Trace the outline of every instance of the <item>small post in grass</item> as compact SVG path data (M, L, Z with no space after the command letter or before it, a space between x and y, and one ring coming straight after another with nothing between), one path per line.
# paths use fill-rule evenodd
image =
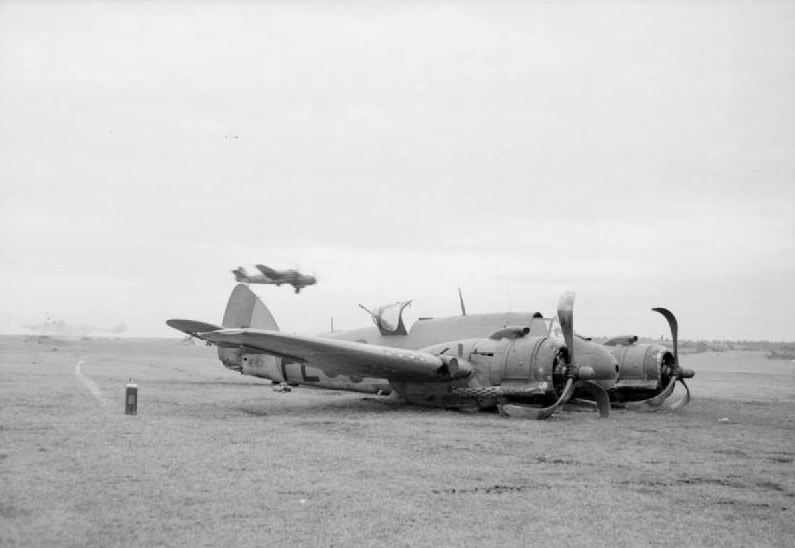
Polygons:
M137 384L131 383L133 382L129 382L126 386L125 409L125 413L129 415L137 415Z

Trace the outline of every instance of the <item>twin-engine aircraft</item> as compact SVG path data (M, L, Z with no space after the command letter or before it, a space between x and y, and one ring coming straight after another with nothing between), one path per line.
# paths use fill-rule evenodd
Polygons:
M318 336L296 335L280 332L271 312L246 285L236 285L229 299L222 326L189 320L168 319L167 325L219 347L218 356L227 368L280 383L373 393L392 391L411 404L459 409L497 410L505 416L546 419L571 399L597 407L601 417L608 417L612 401L615 405L659 407L671 395L675 382L694 376L692 371L682 369L678 364L676 319L666 309L656 309L669 321L674 341L674 354L662 345L638 345L630 338L609 341L610 345L599 345L574 334L573 315L574 293L566 293L560 297L556 319L543 318L539 313L495 313L419 320L406 331L401 314L409 302L394 303L370 312L376 326Z
M263 265L259 264L255 267L260 271L260 274L250 274L241 266L234 270L232 272L237 282L248 283L277 285L288 284L293 286L295 293L299 293L301 289L307 286L317 284L316 276L306 275L294 270L276 270Z

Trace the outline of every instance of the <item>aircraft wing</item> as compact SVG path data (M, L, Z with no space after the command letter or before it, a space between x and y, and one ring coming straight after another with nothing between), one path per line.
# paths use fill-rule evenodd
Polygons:
M266 266L261 264L254 265L262 274L268 278L275 280L280 278L279 272Z
M449 368L440 357L428 353L304 335L295 335L277 331L242 328L238 329L224 329L198 334L200 338L225 347L236 345L245 347L248 352L257 351L305 363L319 369L330 376L339 375L384 378L389 380L430 382L451 380Z

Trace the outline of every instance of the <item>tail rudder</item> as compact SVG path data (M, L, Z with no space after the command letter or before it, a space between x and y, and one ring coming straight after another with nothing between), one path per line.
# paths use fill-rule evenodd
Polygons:
M240 282L245 280L248 278L248 274L245 269L241 266L236 269L232 270L232 272L235 277L236 281Z
M246 327L278 331L279 327L270 311L254 292L247 285L238 284L233 290L229 297L222 324L226 328L233 328Z
M233 290L229 298L222 322L223 328L239 328L243 327L279 331L278 326L271 312L253 291L246 285L238 283ZM237 348L226 348L218 346L218 358L230 369L242 370L241 351Z

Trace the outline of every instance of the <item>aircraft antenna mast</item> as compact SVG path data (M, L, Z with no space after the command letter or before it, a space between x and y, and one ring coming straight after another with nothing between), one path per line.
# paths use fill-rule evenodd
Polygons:
M458 289L458 293L459 297L462 316L467 316L466 311L460 287Z

